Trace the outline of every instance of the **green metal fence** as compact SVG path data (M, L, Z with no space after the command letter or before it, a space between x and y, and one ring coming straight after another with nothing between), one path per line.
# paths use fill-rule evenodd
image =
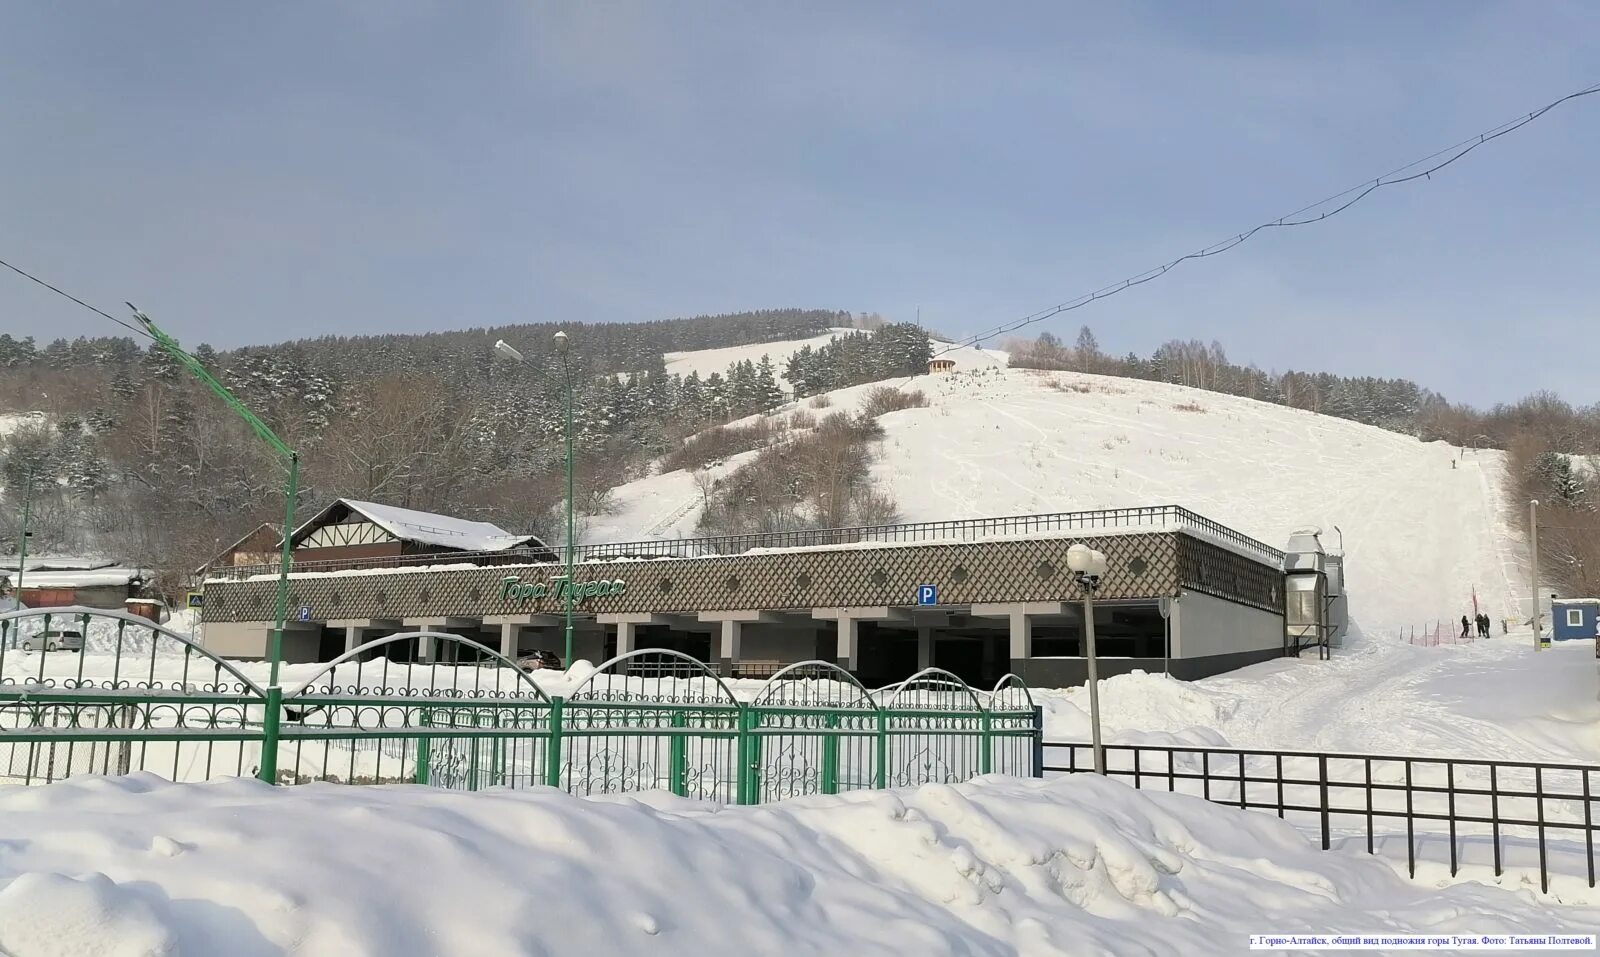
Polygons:
M276 748L276 782L419 783L454 789L547 785L580 795L660 791L726 803L755 804L808 794L962 781L986 773L1034 776L1041 774L1041 721L1024 683L1010 675L989 692L972 689L952 674L931 668L888 688L871 690L831 663L812 661L789 666L763 682L726 682L688 655L656 649L641 650L605 663L562 695L550 696L526 673L492 649L457 635L411 632L369 642L325 665L286 669L288 689L271 696L242 670L175 632L128 615L77 608L0 614L0 784L39 784L79 775L147 771L179 782L258 773L265 748ZM20 650L26 638L63 629L63 620L86 637L84 652ZM281 700L277 722L264 720L273 700Z

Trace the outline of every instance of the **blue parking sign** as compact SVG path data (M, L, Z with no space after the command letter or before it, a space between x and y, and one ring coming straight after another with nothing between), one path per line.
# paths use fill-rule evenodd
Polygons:
M918 586L916 595L917 605L929 606L937 604L937 600L936 585L926 584Z
M298 613L298 619L301 621L310 621L312 610L310 606L301 606Z

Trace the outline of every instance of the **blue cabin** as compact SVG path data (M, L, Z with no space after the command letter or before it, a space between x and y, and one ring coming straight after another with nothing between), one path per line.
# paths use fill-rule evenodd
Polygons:
M1593 639L1597 634L1597 621L1600 617L1600 599L1589 598L1577 599L1551 599L1552 623L1551 633L1554 640Z

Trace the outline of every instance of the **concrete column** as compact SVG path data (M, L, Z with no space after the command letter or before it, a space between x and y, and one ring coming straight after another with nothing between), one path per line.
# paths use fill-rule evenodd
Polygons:
M507 622L501 624L501 654L507 658L515 660L518 654L520 636L523 626L518 623Z
M920 625L917 630L917 667L919 671L932 667L934 662L934 629L928 625Z
M1013 659L1022 659L1032 657L1032 634L1030 617L1026 613L1014 612L1008 616L1009 624L1009 657Z
M734 662L741 658L742 630L745 622L730 619L722 621L718 658L720 666L720 674L724 677L731 677Z
M423 663L430 663L434 661L435 649L435 638L432 636L420 636L418 640L417 661Z
M842 668L853 673L859 669L859 620L853 617L841 616L837 620L837 649L836 656L837 664Z
M1020 675L1024 673L1026 659L1031 658L1033 650L1031 620L1035 616L1065 614L1066 604L1059 602L1030 602L1026 603L985 603L972 605L972 615L979 617L1006 618L1008 622L1010 670Z
M346 653L352 651L363 642L365 629L359 626L345 626L345 647L344 649Z
M616 624L617 634L616 654L619 656L624 655L636 650L636 631L638 623L630 621L621 621Z

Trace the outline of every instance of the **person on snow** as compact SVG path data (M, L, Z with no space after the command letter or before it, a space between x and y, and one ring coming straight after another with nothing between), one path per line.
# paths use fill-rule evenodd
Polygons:
M1463 639L1469 638L1470 630L1470 623L1467 616L1463 615L1461 619L1462 628L1460 637Z
M1490 634L1490 626L1491 622L1489 616L1485 613L1480 613L1477 617L1477 631L1479 637L1487 639Z

